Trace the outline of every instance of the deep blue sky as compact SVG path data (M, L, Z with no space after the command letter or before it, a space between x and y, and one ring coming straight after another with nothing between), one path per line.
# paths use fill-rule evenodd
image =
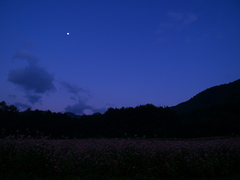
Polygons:
M235 0L0 0L0 101L6 101L9 105L14 104L21 110L31 107L32 109L49 110L56 112L70 111L78 114L98 112L103 112L109 107L132 107L149 103L159 106L172 106L187 100L201 91L209 87L233 81L240 78L240 0Z

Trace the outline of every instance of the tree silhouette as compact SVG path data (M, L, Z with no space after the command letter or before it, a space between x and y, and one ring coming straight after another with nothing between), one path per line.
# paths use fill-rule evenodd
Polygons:
M186 102L174 107L157 107L152 104L140 105L135 107L109 108L104 114L96 113L92 115L86 115L78 116L71 113L55 113L50 111L32 110L29 108L21 112L13 105L8 106L5 101L0 102L0 126L4 133L0 135L3 137L12 134L25 134L37 137L36 132L40 132L44 135L50 135L54 138L60 138L64 137L75 138L97 138L101 137L110 138L126 138L143 137L152 138L193 137L216 136L228 136L232 134L240 134L240 98L239 94L240 90L240 80L232 83L209 89L200 93L193 98Z

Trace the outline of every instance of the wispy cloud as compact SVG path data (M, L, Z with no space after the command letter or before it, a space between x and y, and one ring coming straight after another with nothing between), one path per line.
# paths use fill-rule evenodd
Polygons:
M167 18L168 19L160 23L158 28L157 33L162 33L167 32L171 30L176 30L181 29L186 26L198 20L198 15L194 13L185 13L174 11L170 11L166 13Z
M163 33L173 28L174 26L175 25L171 22L163 22L159 24L158 29L156 33Z
M182 20L184 18L185 14L179 12L169 11L167 14L168 16L176 20Z
M61 82L61 85L65 88L67 92L71 94L71 95L70 99L75 100L78 102L72 105L68 105L65 109L65 112L70 112L81 115L84 114L90 114L95 112L99 112L102 111L102 109L95 109L93 106L87 104L87 102L89 98L90 95L89 91L86 90L82 88L77 85L67 82L63 81L65 82ZM97 110L101 110L99 111Z
M68 83L69 82L61 82L61 84L67 91L68 92L74 95L78 95L80 93L86 93L89 92L80 87L76 85Z
M194 13L182 13L174 11L169 11L167 14L168 16L174 20L178 21L182 24L188 24L193 22L197 20L198 20L198 15Z
M187 14L185 18L184 17L184 22L185 24L189 24L198 20L198 15L194 14Z

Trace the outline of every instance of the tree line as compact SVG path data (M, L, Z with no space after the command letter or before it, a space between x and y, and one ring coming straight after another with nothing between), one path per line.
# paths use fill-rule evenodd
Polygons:
M52 138L114 138L177 138L184 137L188 138L195 137L218 136L227 136L240 133L240 108L239 104L220 104L205 108L200 107L190 111L179 112L170 107L160 107L150 104L142 105L134 107L110 108L103 114L99 113L88 115L77 116L73 114L65 113L59 113L48 111L33 110L29 109L21 112L13 105L8 106L3 100L0 104L0 118L1 138L11 135L21 135L19 134L29 135L33 137L49 136Z

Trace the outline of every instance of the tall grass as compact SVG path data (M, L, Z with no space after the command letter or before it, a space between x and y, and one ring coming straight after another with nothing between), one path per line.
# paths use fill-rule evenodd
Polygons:
M62 140L53 140L44 138L38 139L19 137L9 137L0 140L0 173L2 177L17 176L25 175L32 177L44 178L51 177L77 177L78 179L89 177L97 179L107 177L123 178L130 177L163 178L215 178L240 175L240 139L236 138L205 140L190 140L168 141L140 139L88 139L72 140L68 139Z

